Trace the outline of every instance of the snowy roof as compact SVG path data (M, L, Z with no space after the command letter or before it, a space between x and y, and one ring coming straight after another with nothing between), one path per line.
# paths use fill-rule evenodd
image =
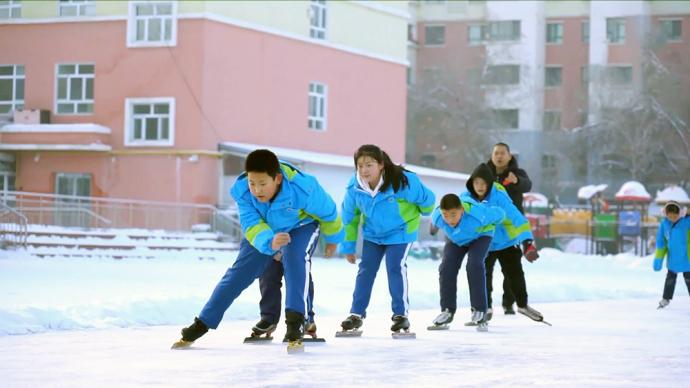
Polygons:
M620 189L615 195L616 200L625 201L644 201L648 202L651 201L651 196L640 182L634 181L630 181L623 184Z
M592 198L596 194L604 191L609 185L604 184L599 185L589 185L581 187L578 191L578 198L588 200Z
M91 144L0 144L0 151L6 150L9 151L102 151L111 151L111 146L102 144L93 143Z
M90 123L82 123L78 124L9 124L0 128L0 132L7 133L95 133L110 134L112 129L101 125Z
M671 186L657 192L655 202L662 204L668 201L673 200L681 204L690 204L690 199L684 189L678 186Z
M532 207L548 207L548 200L546 196L540 193L534 192L528 192L523 195L523 204Z
M353 160L352 156L348 156L326 153L315 152L309 151L265 145L231 142L224 142L219 145L220 150L238 154L245 155L256 149L263 148L269 149L275 153L280 159L290 162L300 163L303 162L351 168L354 168ZM421 176L435 177L451 179L468 180L470 175L443 170L434 169L405 163L405 167Z

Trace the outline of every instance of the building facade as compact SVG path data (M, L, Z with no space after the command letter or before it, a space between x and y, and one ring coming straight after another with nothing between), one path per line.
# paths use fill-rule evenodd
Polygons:
M224 177L237 173L219 145L224 142L239 142L350 156L361 143L378 143L397 160L404 160L407 57L405 35L409 17L407 2L401 1L127 1L30 1L10 0L0 3L0 133L0 190L7 190L179 202L217 204L224 201ZM39 114L30 110L49 111L49 122Z
M408 81L414 84L439 73L459 87L460 93L479 93L494 118L487 127L477 128L495 141L509 142L536 183L535 188L550 194L577 188L568 186L578 172L562 168L559 163L566 163L559 155L558 143L563 135L599 123L608 110L623 108L639 90L643 82L641 63L644 49L651 47L661 63L679 74L690 84L690 2L662 1L528 1L516 2L494 1L412 1L410 6L413 17L408 52L413 69ZM423 138L418 146L417 162L424 163L422 152L441 154L444 150L463 147L461 138L457 144L434 144L434 138ZM460 170L469 171L473 166L455 166ZM559 180L560 188L554 186Z

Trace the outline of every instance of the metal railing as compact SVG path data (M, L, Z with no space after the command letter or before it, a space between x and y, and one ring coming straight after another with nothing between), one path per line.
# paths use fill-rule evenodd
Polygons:
M24 215L28 223L35 224L90 228L129 228L158 229L172 231L190 231L193 225L202 224L210 225L212 231L219 233L232 240L238 240L241 233L237 211L232 209L221 210L211 205L92 197L87 197L12 191L0 192L0 200L9 207Z
M12 245L14 246L25 247L27 239L27 227L28 221L26 216L5 204L4 201L0 201L0 248Z

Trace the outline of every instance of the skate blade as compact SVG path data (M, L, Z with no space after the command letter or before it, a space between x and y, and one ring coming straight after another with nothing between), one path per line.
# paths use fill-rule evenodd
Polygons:
M344 331L337 331L335 335L337 337L361 337L363 332L363 331L354 329L356 330Z
M540 322L545 324L549 326L552 326L552 324L546 321L543 320L541 321Z
M478 326L478 323L473 321L469 321L469 322L464 323L464 326Z
M304 344L300 341L290 341L292 342L288 342L287 349L287 353L290 354L294 354L303 353L304 351Z
M306 337L302 339L302 342L307 343L324 343L327 341L323 338L317 337L318 338ZM289 341L285 339L284 338L283 343L288 343Z
M476 330L479 332L488 332L488 326L481 326L477 325Z
M427 330L432 331L448 330L449 329L449 325L448 324L444 324L442 325L432 325L427 327Z
M255 344L268 343L272 342L273 338L274 337L253 337L249 336L251 337L246 337L243 342L244 343L251 343Z
M190 347L193 343L195 341L186 341L181 339L177 341L171 346L171 349L186 349Z
M416 333L412 332L395 332L391 333L393 339L416 339Z

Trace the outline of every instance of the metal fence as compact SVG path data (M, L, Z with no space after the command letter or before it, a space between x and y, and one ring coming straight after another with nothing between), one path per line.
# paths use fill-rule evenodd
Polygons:
M27 235L27 225L28 221L26 216L5 204L3 201L0 201L0 248L4 248L11 245L14 246L24 247L26 245Z
M207 224L212 230L234 240L240 239L241 230L236 210L232 209L221 210L211 205L105 198L7 191L0 193L0 200L9 208L24 215L27 223L34 224L89 228L129 228L158 229L172 231L190 231L194 225Z

